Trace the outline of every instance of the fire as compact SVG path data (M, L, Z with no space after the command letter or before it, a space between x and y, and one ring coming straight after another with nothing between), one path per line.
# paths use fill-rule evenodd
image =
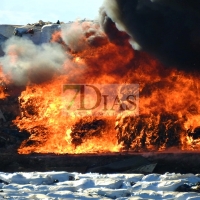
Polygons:
M6 90L7 90L7 88L6 83L7 85L9 81L8 80L8 79L4 74L0 65L0 99L5 99L8 95L9 97L9 95Z
M111 43L100 29L98 25L88 23L74 24L84 30L80 40L81 44L85 43L84 48L76 51L71 46L66 44L61 37L61 32L55 33L52 38L52 42L57 42L61 44L65 50L68 57L63 66L64 73L61 75L55 75L53 79L39 84L29 84L19 98L19 102L21 109L21 115L14 122L20 130L25 130L30 133L30 137L22 143L18 150L19 154L28 154L33 152L40 153L53 153L60 154L71 153L75 154L82 153L111 152L118 152L124 150L129 150L138 152L145 151L164 151L170 148L176 148L182 150L199 150L200 146L200 127L199 94L199 88L200 82L197 76L180 71L178 71L174 68L165 68L155 59L144 53L135 52L127 41L119 44L115 44ZM109 117L92 116L84 117L74 115L73 112L69 117L63 114L64 106L62 96L62 84L74 84L72 83L105 84L131 84L136 83L140 85L140 99L139 108L140 112L139 116L130 116L120 115ZM96 32L89 29L94 27Z
M67 75L56 76L53 80L37 85L29 85L22 93L19 99L21 110L21 116L17 118L14 122L21 130L27 130L30 134L29 139L23 142L18 150L19 154L25 154L33 152L42 153L55 153L59 154L70 153L81 153L104 152L119 152L121 147L117 142L115 126L115 117L100 118L96 117L86 117L82 118L78 116L67 116L63 115L63 105L61 85L69 83L113 83L118 83L120 74L116 74L117 68L121 67L121 63L129 64L130 60L134 59L134 53L129 45L122 48L106 41L106 44L91 47L79 52L72 52L68 50L66 53L71 55L71 60L66 60L63 67L65 70ZM61 41L59 38L60 33L56 33L53 40ZM98 124L95 126L98 120L104 124L102 125ZM80 39L85 41L88 35ZM125 77L120 81L120 83L125 82ZM128 69L122 69L121 72L124 73ZM111 59L115 56L115 62Z
M77 115L76 117L70 116L70 117L63 115L62 95L61 86L67 78L64 76L52 81L47 84L41 85L36 85L27 87L26 91L22 92L20 99L21 108L22 110L21 117L15 120L15 124L16 123L20 129L24 129L28 131L31 135L28 140L23 142L19 150L19 153L29 153L33 152L42 153L48 153L50 152L59 154L68 153L98 152L113 151L119 151L119 147L116 147L116 143L114 127L114 121L110 119L103 119L107 126L97 134L97 137L83 137L83 141L78 145L73 141L72 132L74 132L73 127L77 123L82 120ZM86 123L90 122L89 127L84 131L89 131L92 124L95 119L93 118L84 119ZM113 133L109 131L109 130L113 130ZM108 135L108 131L110 134Z

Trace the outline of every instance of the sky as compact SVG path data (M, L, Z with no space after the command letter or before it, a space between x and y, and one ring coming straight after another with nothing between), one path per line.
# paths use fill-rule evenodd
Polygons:
M29 23L35 23L42 19L45 22L49 21L52 22L57 22L58 19L62 22L74 21L78 19L83 19L85 18L93 20L97 18L99 14L99 10L104 0L36 0L32 1L22 0L1 0L0 15L0 24L8 24L21 25L25 25Z

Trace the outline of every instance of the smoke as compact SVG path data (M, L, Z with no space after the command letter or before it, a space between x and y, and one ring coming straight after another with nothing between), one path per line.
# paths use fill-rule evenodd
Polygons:
M28 83L41 83L52 79L54 75L62 73L62 65L66 59L66 55L64 51L59 44L53 43L46 43L39 46L35 45L32 41L27 39L16 37L12 37L5 42L3 49L5 53L5 56L0 58L0 60L3 70L4 74L9 75L11 81L20 86L25 85Z
M106 36L99 26L98 23L92 22L88 22L84 21L86 22L77 22L70 24L62 25L61 28L61 35L62 39L72 52L79 52L84 50L92 46L101 46L107 43L108 41Z
M137 50L143 50L155 56L165 64L173 66L174 65L181 69L188 71L191 70L199 70L200 58L199 56L200 52L200 1L196 0L143 0L105 0L103 6L100 11L100 19L101 25L107 34L112 39L114 34L110 31L107 30L111 23L109 20L115 23L119 31L126 33L132 46ZM114 40L124 39L118 35L116 35L117 39Z
M21 37L12 37L6 41L3 45L4 56L0 58L0 62L2 67L3 73L7 75L14 84L20 86L26 85L29 83L35 83L37 84L48 81L57 75L66 74L74 78L75 78L72 74L77 63L80 64L81 58L74 60L74 55L76 58L76 53L82 52L88 49L94 48L108 44L108 39L104 32L100 28L100 26L97 22L81 21L68 24L61 24L61 32L55 32L52 36L52 42L39 45L35 45L31 40ZM82 65L86 65L83 62ZM80 78L80 76L76 77L76 78Z

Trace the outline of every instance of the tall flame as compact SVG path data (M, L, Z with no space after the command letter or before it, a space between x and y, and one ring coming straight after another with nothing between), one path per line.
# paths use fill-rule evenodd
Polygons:
M84 47L79 50L75 49L63 40L61 32L55 33L52 38L54 42L60 43L68 56L63 66L64 73L61 75L56 74L52 80L37 84L29 84L19 97L19 101L21 108L21 115L13 122L18 126L20 130L25 130L30 133L30 137L22 143L18 150L19 154L26 154L34 152L41 153L55 153L59 154L70 153L116 152L123 150L146 151L156 150L161 151L174 147L184 150L199 150L200 140L198 137L198 129L200 116L199 105L199 87L200 81L195 75L176 70L175 68L165 68L155 59L142 52L135 52L127 41L117 45L110 42L103 33L100 32L100 36L96 34L100 28L95 25L96 32L89 29L92 27L94 31L94 25L88 24L74 24L86 30L78 40L76 45L79 44L79 40ZM89 116L91 117L67 116L63 115L62 90L62 84L73 84L71 83L110 84L129 84L136 83L140 85L140 103L139 105L140 115L135 117L125 116L101 117Z

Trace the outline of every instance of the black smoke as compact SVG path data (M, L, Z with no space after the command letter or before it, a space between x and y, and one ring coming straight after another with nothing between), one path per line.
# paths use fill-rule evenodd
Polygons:
M166 65L174 66L187 71L200 70L200 0L111 0L105 0L104 4L100 11L101 15L101 24L108 36L113 40L113 32L108 28L111 19L113 23L115 23L118 30L125 32L129 35L132 46L138 50L140 49L149 53L156 57ZM120 35L116 33L116 37L120 40Z

